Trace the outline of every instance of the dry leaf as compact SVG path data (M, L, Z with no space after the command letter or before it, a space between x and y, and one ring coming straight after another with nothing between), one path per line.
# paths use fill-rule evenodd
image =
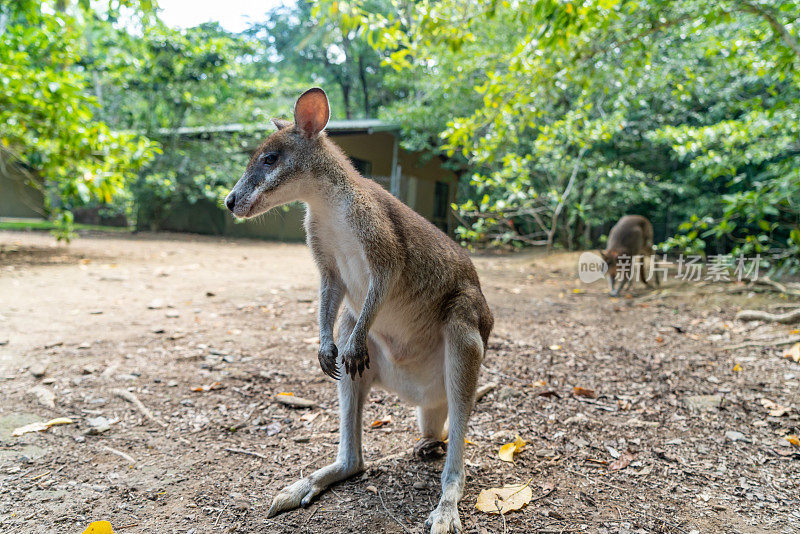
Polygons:
M783 357L791 359L795 362L800 363L800 342L798 342L789 349L783 353Z
M28 433L45 431L51 427L61 425L72 424L75 422L68 418L58 418L45 422L36 422L14 429L11 435L17 437Z
M97 522L92 522L82 534L114 534L114 532L111 523L107 521L95 521Z
M742 368L739 363L736 363L732 370L735 372L741 372L742 370Z
M513 462L513 457L515 453L519 451L526 445L525 441L521 439L521 437L517 435L514 442L503 445L499 450L498 454L501 460L508 462Z
M574 294L579 294L584 293L584 290L579 288L575 288L572 290Z
M214 383L206 385L194 387L191 391L198 392L207 392L213 390L222 389L223 387L220 382L214 382Z
M532 491L529 485L529 482L524 484L507 485L501 488L493 488L482 490L477 499L476 508L484 512L492 514L504 514L510 511L519 510L531 501L532 497Z
M606 466L610 463L607 460L599 459L588 458L584 461L586 462L601 465Z
M370 426L373 428L378 428L388 424L391 423L392 419L390 415L388 415L380 419L373 421Z
M624 452L613 462L608 466L610 471L616 471L624 469L629 465L634 458L633 454L629 452Z
M573 387L573 395L589 398L597 398L597 395L595 391L590 389L579 387Z
M549 346L550 351L551 350L556 351L561 349L561 346L559 345L553 345Z
M762 406L769 411L769 415L775 417L780 417L786 414L791 411L791 408L780 405L766 398L762 398L760 402L761 402Z
M539 380L531 384L535 387L546 387L547 383L543 380Z
M312 422L321 414L318 412L314 413L306 413L299 418L303 421L308 422Z
M660 336L659 336L655 338L658 343L662 343L664 342L664 338Z
M797 447L800 447L800 437L799 439L797 435L788 435L784 437L788 442Z

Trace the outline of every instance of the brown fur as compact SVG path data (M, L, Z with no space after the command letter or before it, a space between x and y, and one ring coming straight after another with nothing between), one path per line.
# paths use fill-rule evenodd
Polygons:
M601 254L608 266L607 276L614 278L617 273L617 261L620 256L632 257L637 256L651 256L653 252L653 227L648 219L639 215L625 215L611 228L606 248ZM643 275L644 263L640 264L640 280L646 280Z

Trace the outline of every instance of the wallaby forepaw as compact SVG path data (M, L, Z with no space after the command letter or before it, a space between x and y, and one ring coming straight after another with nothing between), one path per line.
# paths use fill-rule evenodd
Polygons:
M366 344L353 347L348 347L343 354L342 358L346 373L351 376L354 381L357 373L359 376L363 375L364 370L369 368L369 356Z
M321 368L324 373L335 380L339 380L341 375L337 365L338 351L336 345L331 343L330 345L321 346L318 353L318 357Z
M459 534L463 532L462 524L458 515L457 505L448 505L444 506L440 503L438 507L431 512L426 522L426 526L430 526L430 534Z
M266 517L270 518L283 512L295 509L302 506L306 506L325 488L320 488L314 485L309 478L304 478L285 488L277 495L275 496Z

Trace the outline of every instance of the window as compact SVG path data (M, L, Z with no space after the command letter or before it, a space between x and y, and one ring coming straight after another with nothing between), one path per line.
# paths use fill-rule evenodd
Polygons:
M434 208L433 217L437 219L447 219L449 212L449 184L438 181L435 183L434 202Z

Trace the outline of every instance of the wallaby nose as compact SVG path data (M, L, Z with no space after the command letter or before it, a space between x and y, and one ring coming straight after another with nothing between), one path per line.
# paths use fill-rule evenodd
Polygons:
M232 190L226 198L225 203L227 207L230 211L233 211L236 201L236 196L234 192Z

